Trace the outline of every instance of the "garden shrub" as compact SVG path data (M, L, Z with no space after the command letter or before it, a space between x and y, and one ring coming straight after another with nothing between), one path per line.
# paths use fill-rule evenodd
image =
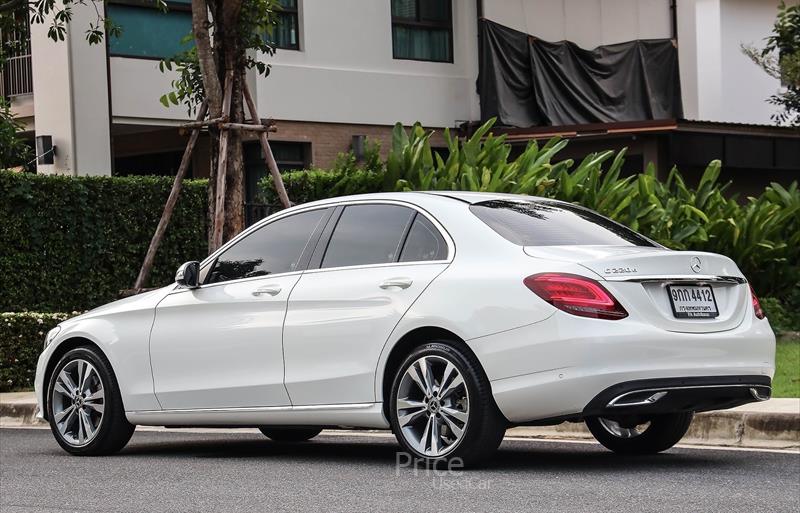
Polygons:
M168 177L74 177L38 175L0 171L0 311L67 311L88 309L118 298L120 290L132 287L161 214L173 180ZM156 257L148 286L158 286L170 283L178 266L186 260L199 259L207 255L206 220L207 202L206 181L187 181Z
M64 320L81 312L63 313L49 313L17 312L17 313L0 313L0 392L4 392L18 389L32 389L34 380L37 360L42 350L45 337L48 331Z
M357 167L353 158L340 157L332 171L313 170L288 173L284 177L292 199L298 203L348 194L398 190L461 190L529 194L577 203L598 211L673 249L718 252L734 259L760 295L772 296L791 311L800 310L800 294L796 285L800 280L800 191L795 181L788 188L772 182L759 197L748 197L744 202L726 193L730 184L719 184L721 162L712 160L696 187L688 187L678 169L672 169L662 181L651 164L636 176L620 177L626 150L592 153L577 163L571 159L557 160L558 154L569 142L555 138L542 145L534 141L515 159L509 159L512 150L504 135L496 136L491 133L492 121L488 121L468 139L454 138L446 128L444 133L448 151L446 159L430 148L430 133L417 124L408 131L398 124L393 131L392 146L384 167L373 159L361 169ZM260 183L269 202L276 202L270 180Z

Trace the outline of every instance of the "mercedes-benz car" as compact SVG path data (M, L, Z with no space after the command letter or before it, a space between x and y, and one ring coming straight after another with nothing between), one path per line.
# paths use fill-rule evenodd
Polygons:
M392 429L404 451L426 463L459 459L469 465L491 457L509 426L585 422L599 442L617 453L653 453L669 449L685 435L695 412L727 408L770 398L776 339L752 289L732 259L717 254L672 250L581 206L537 197L463 192L405 192L342 197L290 207L254 225L202 261L181 265L174 284L108 304L60 324L47 334L34 382L40 408L60 446L75 455L107 454L123 449L137 425L256 427L275 442L305 441L332 427Z

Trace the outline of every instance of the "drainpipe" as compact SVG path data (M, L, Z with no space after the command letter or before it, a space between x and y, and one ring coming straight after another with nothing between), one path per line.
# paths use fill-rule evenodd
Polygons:
M677 0L670 0L671 27L671 39L676 42L678 38L677 19Z
M478 43L478 60L479 78L480 76L480 68L482 60L483 50L483 44L481 32L481 24L484 17L484 7L483 0L476 0L476 19ZM471 135L473 128L473 122L471 121L462 125L462 129L460 131L462 135L467 136ZM475 84L480 103L480 91L478 87L479 79L477 79Z

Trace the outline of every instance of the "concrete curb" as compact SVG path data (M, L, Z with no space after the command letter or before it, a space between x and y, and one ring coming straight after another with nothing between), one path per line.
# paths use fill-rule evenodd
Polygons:
M781 449L800 448L800 399L775 399L762 403L758 403L733 409L697 414L687 434L681 442L685 444ZM31 393L18 393L14 394L0 394L0 426L8 427L29 426L46 426L47 423L36 418L38 407ZM592 436L583 423L567 423L555 426L533 427L516 427L507 431L506 437L561 439L570 440L593 440Z
M688 432L681 442L685 444L779 449L800 448L800 414L784 412L753 412L728 410L697 414ZM505 436L531 438L548 438L582 440L594 440L584 423L564 423L556 426L534 427L519 427L510 429Z

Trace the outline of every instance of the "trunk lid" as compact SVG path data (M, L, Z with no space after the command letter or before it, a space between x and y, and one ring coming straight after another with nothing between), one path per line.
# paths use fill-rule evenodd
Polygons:
M525 253L533 257L579 264L602 277L604 286L614 295L633 316L669 331L700 333L729 330L738 326L742 322L750 304L749 289L740 270L731 259L717 254L691 251L674 251L663 248L636 246L525 246ZM715 318L678 318L673 311L669 287L690 286L706 285L711 287L718 312Z

